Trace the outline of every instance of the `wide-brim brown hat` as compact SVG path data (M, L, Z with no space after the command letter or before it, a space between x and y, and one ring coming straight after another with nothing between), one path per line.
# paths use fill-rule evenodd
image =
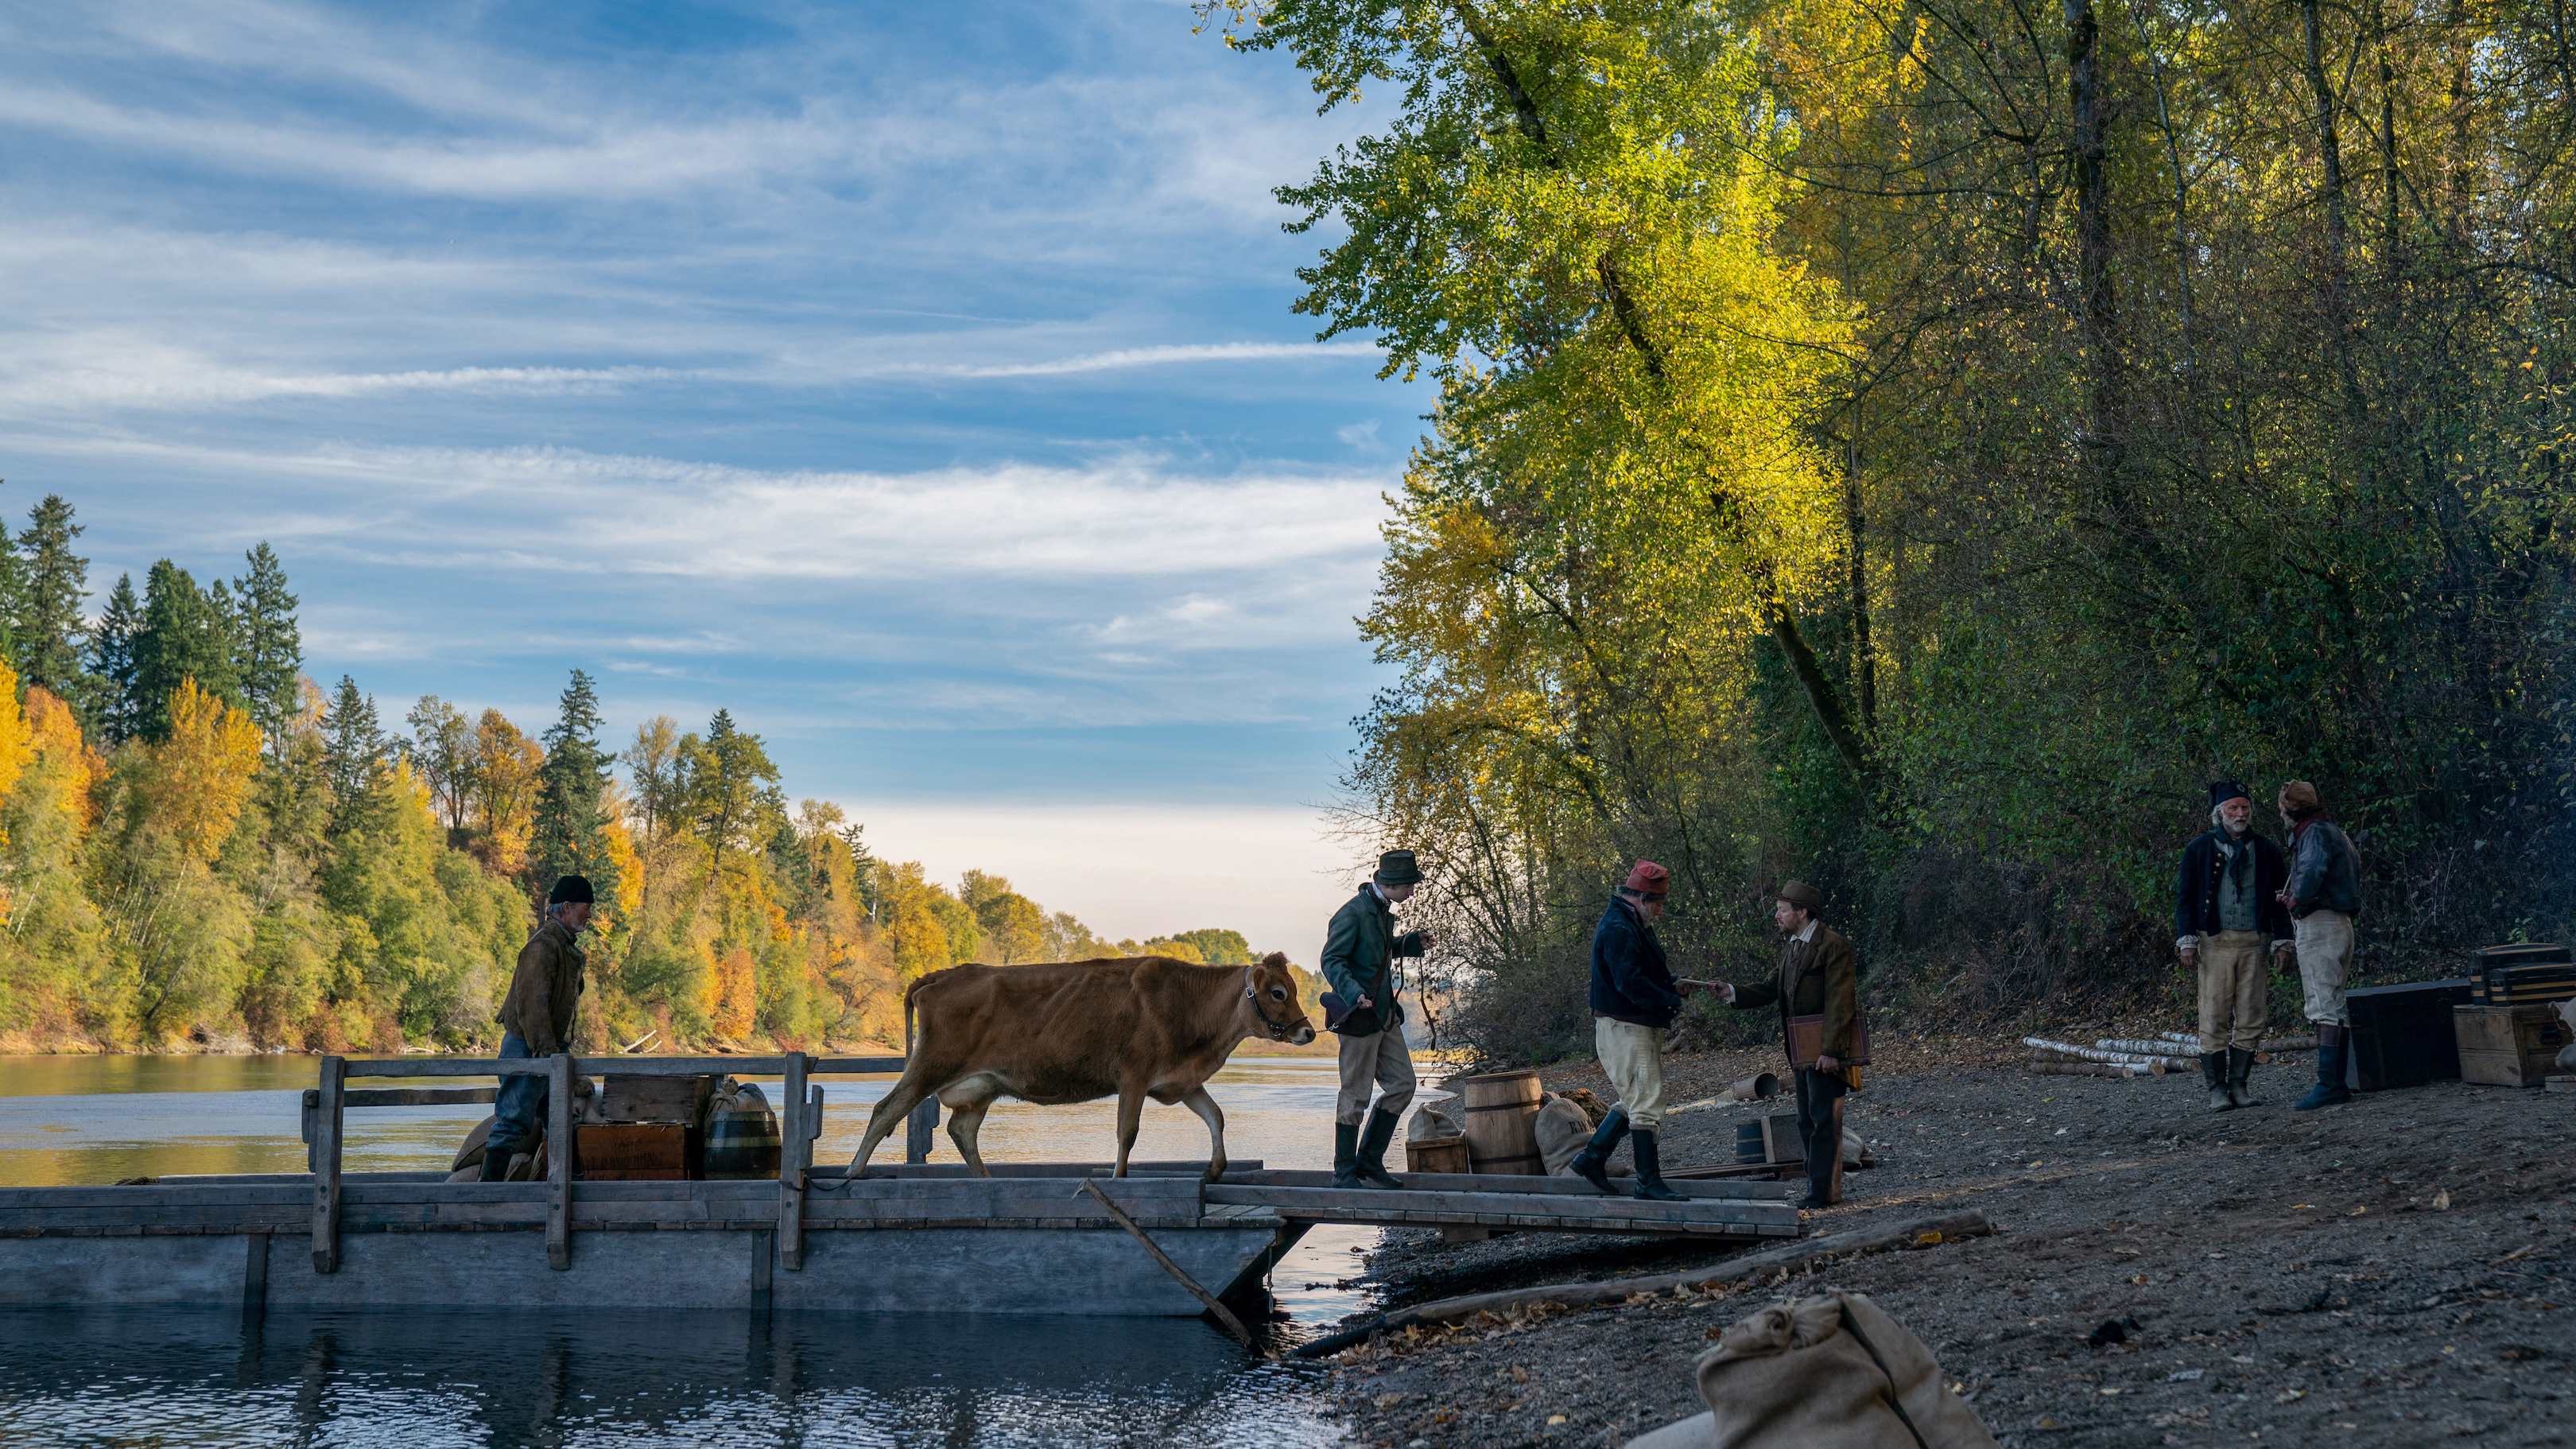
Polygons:
M1794 907L1812 912L1821 907L1822 895L1812 886L1802 881L1793 879L1780 886L1773 894L1774 899L1786 902Z
M1417 864L1415 852L1408 850L1394 850L1382 854L1373 878L1378 885L1392 887L1418 883L1423 878Z

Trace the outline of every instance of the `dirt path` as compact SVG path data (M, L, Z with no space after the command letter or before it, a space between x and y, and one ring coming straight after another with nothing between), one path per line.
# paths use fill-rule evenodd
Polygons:
M1866 1292L1922 1338L2004 1445L2425 1444L2473 1434L2494 1445L2576 1443L2576 1264L2564 1255L2576 1216L2576 1096L2447 1084L2361 1096L2349 1107L2293 1114L2312 1067L2304 1055L2255 1070L2255 1109L2210 1114L2198 1079L2043 1077L1995 1064L2000 1051L1949 1045L1888 1052L1846 1121L1875 1145L1877 1168L1848 1175L1845 1206L1805 1216L1812 1231L1838 1231L1973 1206L1990 1215L1999 1236L1855 1263L1729 1296L1673 1298L1381 1343L1343 1357L1337 1382L1363 1442L1400 1446L1609 1445L1699 1409L1688 1366L1720 1326L1786 1294L1833 1286ZM1657 1272L1722 1261L1726 1253L1531 1233L1469 1246L1398 1234L1369 1263L1394 1305L1488 1289ZM1667 1165L1726 1161L1748 1106L1683 1115L1667 1124ZM1669 1098L1690 1101L1776 1062L1749 1052L1676 1059ZM2085 1338L2107 1320L2125 1320L2127 1342L2096 1349ZM1549 1086L1603 1086L1588 1065L1547 1075Z

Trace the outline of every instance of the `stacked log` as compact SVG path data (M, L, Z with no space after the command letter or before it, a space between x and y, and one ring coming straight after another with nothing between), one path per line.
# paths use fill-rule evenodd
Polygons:
M2169 1069L2167 1057L2084 1047L2033 1036L2020 1039L2023 1045L2068 1061L2135 1068L2138 1073L2162 1075Z

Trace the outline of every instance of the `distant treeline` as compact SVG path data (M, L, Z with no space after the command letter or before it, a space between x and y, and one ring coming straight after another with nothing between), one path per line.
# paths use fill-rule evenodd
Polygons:
M552 722L533 737L501 714L422 697L394 732L350 676L326 695L305 676L293 593L266 543L250 551L241 577L204 586L170 560L153 565L140 594L122 577L93 621L72 508L49 495L0 556L0 909L0 1049L151 1048L180 1040L333 1051L496 1047L493 1013L546 887L561 873L587 874L599 897L580 1035L587 1050L659 1034L655 1046L895 1040L904 981L961 960L1006 962L1154 952L1218 964L1253 959L1243 935L1215 927L1147 941L1105 941L1069 913L1047 911L998 874L969 870L954 890L928 880L920 864L878 861L839 806L807 798L792 810L762 741L719 709L701 734L656 717L619 753L605 749L592 679L573 669Z

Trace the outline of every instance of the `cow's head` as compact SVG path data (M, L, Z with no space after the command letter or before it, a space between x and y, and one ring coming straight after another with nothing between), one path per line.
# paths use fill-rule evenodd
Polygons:
M1245 998L1259 1018L1261 1027L1276 1041L1303 1045L1313 1042L1316 1032L1298 1001L1298 983L1284 953L1274 952L1246 969Z

